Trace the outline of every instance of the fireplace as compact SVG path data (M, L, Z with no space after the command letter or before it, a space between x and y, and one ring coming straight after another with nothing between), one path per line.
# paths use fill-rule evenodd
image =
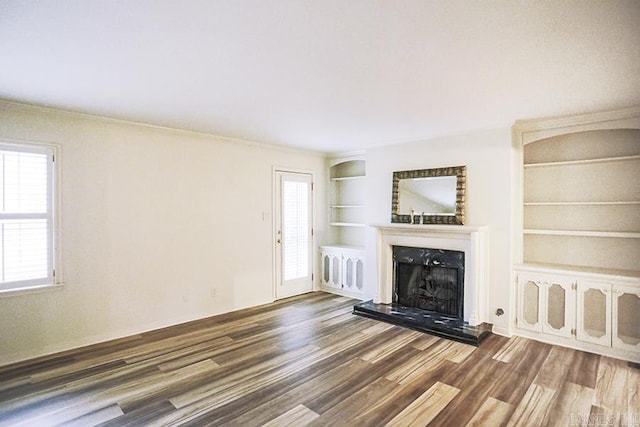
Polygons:
M354 313L359 315L384 321L471 344L477 345L491 333L492 325L487 320L488 228L483 227L448 225L385 224L373 225L378 231L377 247L378 287L373 299L354 305Z
M394 272L393 295L393 302L406 307L411 307L458 318L463 320L464 282L464 252L438 249L394 246L393 251Z

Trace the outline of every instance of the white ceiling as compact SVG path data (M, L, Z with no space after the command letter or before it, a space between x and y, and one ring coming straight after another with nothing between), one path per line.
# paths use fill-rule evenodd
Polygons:
M430 138L437 136L512 125L515 119L585 112L640 105L640 1L594 0L113 0L0 0L0 98L117 118L244 139L335 152Z

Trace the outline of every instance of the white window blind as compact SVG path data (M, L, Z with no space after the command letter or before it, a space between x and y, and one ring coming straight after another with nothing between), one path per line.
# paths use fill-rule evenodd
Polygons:
M283 242L284 280L289 280L309 276L309 184L305 182L284 181L282 193L283 203Z
M0 144L0 291L53 284L53 150L47 147L6 144Z

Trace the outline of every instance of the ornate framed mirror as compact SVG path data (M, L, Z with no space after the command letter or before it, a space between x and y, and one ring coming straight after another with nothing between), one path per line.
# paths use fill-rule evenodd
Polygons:
M393 172L392 202L391 223L453 224L464 225L466 178L466 166L402 171Z

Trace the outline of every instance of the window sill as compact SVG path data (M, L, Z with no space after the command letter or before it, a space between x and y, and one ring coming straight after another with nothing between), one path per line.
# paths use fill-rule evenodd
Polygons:
M64 283L59 283L59 284L36 286L29 287L1 290L0 291L0 298L4 298L8 297L45 293L45 292L60 291L64 287Z

